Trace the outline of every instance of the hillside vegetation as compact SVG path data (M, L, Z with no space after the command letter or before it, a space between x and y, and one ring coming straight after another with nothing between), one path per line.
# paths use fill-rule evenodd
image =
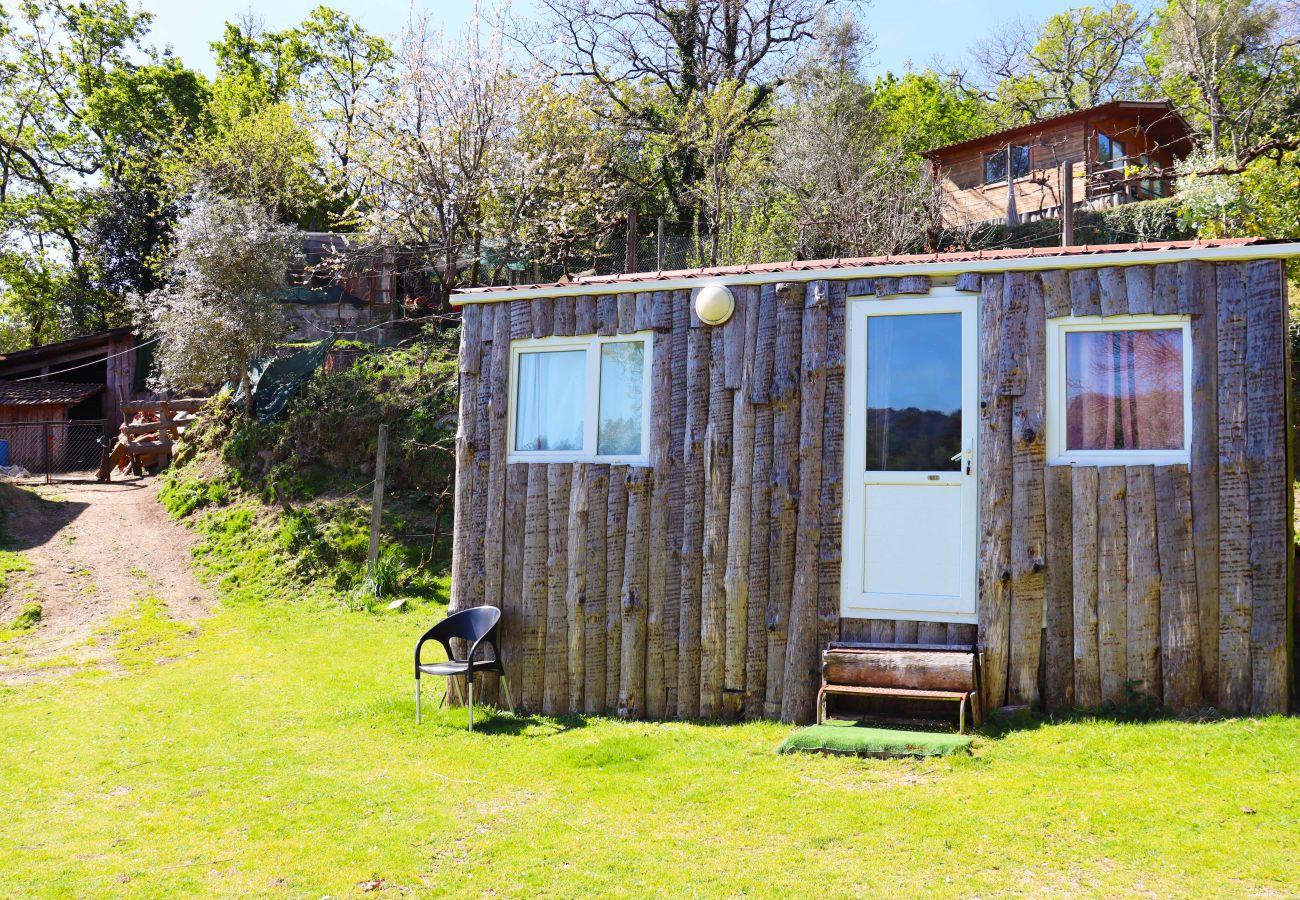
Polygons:
M188 436L159 496L172 516L187 521L205 537L197 552L202 566L219 581L228 601L296 597L368 609L400 599L412 603L442 598L450 546L455 416L455 336L431 332L415 348L370 351L343 372L318 372L291 403L282 421L263 426L240 415L227 399L218 400ZM380 423L390 428L380 563L373 574L366 571L377 436Z

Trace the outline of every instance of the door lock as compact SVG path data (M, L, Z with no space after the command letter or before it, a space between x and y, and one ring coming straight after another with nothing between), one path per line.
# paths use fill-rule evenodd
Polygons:
M968 445L966 449L950 457L950 461L964 460L963 470L966 476L971 475L972 459L973 454L971 445Z

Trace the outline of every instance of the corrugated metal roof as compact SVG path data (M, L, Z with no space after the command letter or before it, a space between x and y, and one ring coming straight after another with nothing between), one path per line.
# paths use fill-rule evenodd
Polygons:
M587 288L582 293L590 293L591 286L608 285L614 290L621 285L644 283L654 290L654 283L699 278L722 278L741 275L796 273L849 269L974 262L1011 261L1026 259L1069 258L1092 255L1206 250L1273 244L1289 244L1291 241L1254 237L1205 240L1153 242L1146 243L1023 248L958 252L777 262L666 271L630 273L581 277L568 282L541 284L467 288L454 292L452 300L497 294L543 289L557 291L566 288Z
M0 406L11 406L68 405L78 403L103 391L104 385L61 382L37 382L0 381Z

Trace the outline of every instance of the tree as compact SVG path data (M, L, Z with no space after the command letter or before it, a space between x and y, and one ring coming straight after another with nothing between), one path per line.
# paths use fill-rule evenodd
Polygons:
M115 188L148 192L152 174L197 125L206 102L206 82L171 57L143 47L150 16L132 12L121 0L90 0L76 4L55 0L28 0L11 15L0 9L0 154L0 305L17 326L6 330L10 338L20 335L32 345L116 323L123 312L121 295L104 292L96 246L88 248L94 218ZM162 204L142 203L136 214L153 220L143 231L166 230L166 212Z
M171 201L184 204L189 196L221 196L245 200L270 210L279 220L324 230L328 223L326 193L318 177L320 153L311 133L299 122L291 105L285 102L265 104L254 94L250 96L250 82L243 76L220 80L214 85L213 98L209 111L210 126L188 143L181 154L166 167Z
M907 121L910 96L923 84L914 77L877 82L879 94L863 79L847 47L853 40L852 31L842 28L825 33L816 53L790 74L789 101L778 111L778 126L772 142L774 180L789 197L797 227L796 254L800 257L874 255L920 249L938 220L937 195L914 148L927 144L929 137L918 137Z
M812 41L819 18L833 7L855 5L844 0L541 0L545 28L540 41L531 27L515 37L525 47L551 46L557 49L551 64L557 74L589 79L608 95L624 129L642 135L655 157L651 174L676 214L690 218L709 189L700 187L708 177L706 166L730 163L716 158L717 140L693 141L689 130L704 115L717 115L720 106L708 102L717 91L725 91L732 99L722 101L733 120L713 133L726 133L726 144L743 132L763 129L771 124L769 105L780 85L784 66ZM641 173L627 172L636 181Z
M336 214L347 207L352 150L357 137L359 111L378 98L391 74L394 53L386 39L369 33L354 18L322 5L311 12L298 27L279 32L265 31L260 21L250 15L226 26L222 40L213 44L221 77L244 83L246 96L261 100L256 105L290 104L323 148L320 177L327 184Z
M507 166L507 153L525 93L525 80L511 70L502 51L500 28L483 29L476 20L459 39L448 40L433 32L426 17L417 21L405 32L396 62L396 77L380 100L366 107L360 118L351 166L353 191L357 197L352 215L361 225L371 246L400 251L402 268L433 271L441 287L443 303L467 270L478 270L490 224L502 225L493 218L492 194Z
M284 282L290 262L302 246L300 232L278 222L271 211L253 202L220 197L199 199L177 226L173 250L167 262L168 286L132 302L145 331L162 337L156 357L158 386L182 390L201 390L234 379L243 386L247 414L253 409L248 373L253 362L270 354L284 335L285 327L272 295Z
M998 103L1007 122L1031 121L1133 95L1146 83L1142 63L1142 50L1150 20L1127 2L1112 2L1100 7L1081 6L1053 15L1036 28L1016 20L976 46L973 54L983 74L985 95Z
M530 84L523 96L519 117L504 149L503 174L491 190L488 229L506 244L500 257L502 263L515 254L531 260L546 260L558 265L563 276L572 275L579 260L594 260L601 241L618 226L627 203L627 185L616 176L616 161L621 149L619 132L606 126L610 104L589 84L579 84L570 91L546 78Z
M1294 138L1300 118L1296 95L1300 82L1297 56L1300 35L1295 8L1259 0L1168 0L1159 11L1148 62L1164 90L1205 130L1208 146L1215 156L1230 157L1243 165L1264 151L1262 145L1270 139Z

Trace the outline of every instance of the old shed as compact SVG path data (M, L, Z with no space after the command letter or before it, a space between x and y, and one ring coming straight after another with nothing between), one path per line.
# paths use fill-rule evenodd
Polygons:
M978 645L986 706L1097 707L1136 690L1177 711L1210 704L1234 712L1287 710L1292 684L1288 365L1284 259L1300 253L1300 244L1237 239L802 262L581 279L565 285L477 289L455 295L463 313L452 608L489 603L503 608L504 655L517 705L547 713L616 711L627 716L812 719L821 651L834 639L903 645Z

